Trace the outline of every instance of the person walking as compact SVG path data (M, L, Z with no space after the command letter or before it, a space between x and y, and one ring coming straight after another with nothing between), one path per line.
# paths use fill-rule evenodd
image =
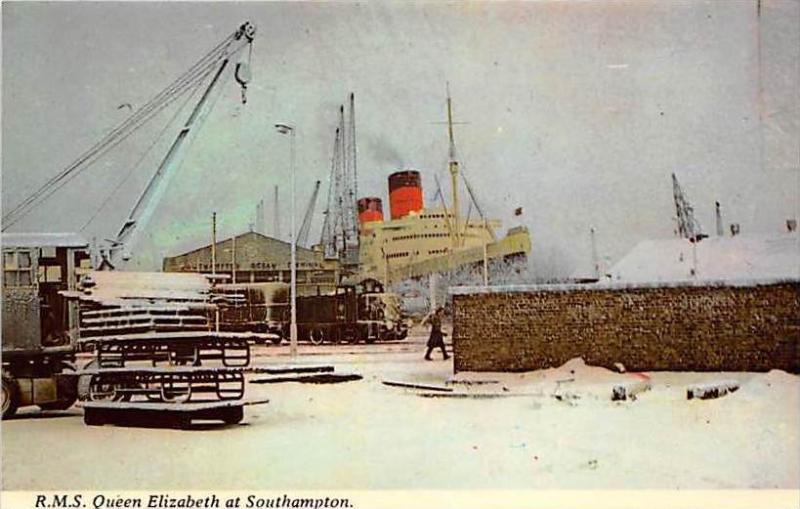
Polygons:
M444 312L444 308L440 306L423 319L422 324L431 324L431 329L430 336L427 343L427 351L425 355L425 360L432 360L430 355L435 348L440 348L442 352L444 361L451 357L447 354L444 342L442 330L442 319Z

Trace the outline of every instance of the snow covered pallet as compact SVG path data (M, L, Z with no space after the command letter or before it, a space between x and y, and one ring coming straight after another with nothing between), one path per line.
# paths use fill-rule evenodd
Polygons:
M148 402L160 402L221 401L242 399L244 392L244 369L228 368L179 367L138 367L134 369L128 368L111 368L81 371L80 375L91 376L88 395L89 401L121 401L130 402L135 399L143 399Z
M100 426L106 424L114 424L128 426L159 427L168 427L180 429L190 429L193 420L218 420L228 424L237 424L243 419L243 406L268 403L268 400L254 401L237 401L205 402L165 404L148 402L121 402L117 401L87 402L80 404L84 411L84 424L92 426Z
M211 319L218 307L211 301L214 282L200 274L181 274L122 272L94 272L82 280L80 291L70 295L81 302L80 343L95 352L95 368L82 370L79 385L80 396L88 401L83 404L86 425L110 424L188 427L193 419L214 419L229 423L238 423L243 417L246 366L250 363L250 340L267 339L264 334L211 332Z
M123 334L81 339L81 343L88 346L96 351L99 367L123 367L130 361L150 360L154 365L160 362L166 362L173 365L198 365L212 361L219 361L223 366L230 367L248 366L250 360L250 341L265 341L269 337L265 334L199 331L178 331L174 332L152 332L136 334Z

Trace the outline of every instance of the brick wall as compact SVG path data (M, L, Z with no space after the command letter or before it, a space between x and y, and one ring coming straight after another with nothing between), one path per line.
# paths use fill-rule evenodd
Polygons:
M583 357L588 364L610 367L618 361L631 371L678 370L709 371L763 371L775 368L800 373L800 279L737 283L692 282L664 285L629 285L613 284L591 285L550 285L477 288L452 288L454 307L454 335L455 371L524 371L558 366L575 357Z

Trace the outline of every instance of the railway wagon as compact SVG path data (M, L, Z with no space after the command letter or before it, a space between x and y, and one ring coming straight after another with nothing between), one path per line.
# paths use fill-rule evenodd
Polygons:
M215 289L215 301L218 305L219 313L219 326L221 331L270 333L274 335L272 342L277 344L281 342L282 323L286 320L289 297L289 287L286 283L272 282L256 283L222 284Z
M407 336L408 322L403 318L399 296L384 292L380 283L363 285L341 284L332 292L300 295L296 298L297 312L298 340L311 342L312 344L365 342L370 343L381 340L402 340ZM221 285L220 330L268 332L274 335L273 343L278 344L289 337L290 303L289 285L282 283L245 283L234 285Z

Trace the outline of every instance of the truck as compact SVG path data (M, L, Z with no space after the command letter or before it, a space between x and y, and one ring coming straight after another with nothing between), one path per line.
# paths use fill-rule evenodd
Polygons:
M76 401L78 380L74 363L76 354L78 317L77 304L64 298L61 292L76 290L81 267L89 262L88 243L78 235L63 233L33 233L11 234L2 233L3 270L2 307L2 419L13 416L20 407L37 406L44 410L61 410L69 408Z

